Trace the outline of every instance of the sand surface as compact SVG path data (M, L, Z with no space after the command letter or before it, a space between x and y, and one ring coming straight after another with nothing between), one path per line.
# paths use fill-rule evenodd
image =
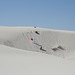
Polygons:
M30 27L0 27L0 44L3 45L4 45L20 49L32 51L36 52L40 52L52 55L58 56L64 58L75 60L75 33L74 31L70 31L56 30L42 28L36 27L38 28ZM39 34L35 33L35 31L38 31ZM40 48L42 45L42 50L40 50ZM30 39L33 38L33 41Z
M74 72L75 68L75 32L73 31L54 30L50 29L46 29L37 27L38 28L30 27L0 27L0 75L75 75L75 70ZM40 51L40 47L42 46L42 48ZM30 39L33 38L33 40Z

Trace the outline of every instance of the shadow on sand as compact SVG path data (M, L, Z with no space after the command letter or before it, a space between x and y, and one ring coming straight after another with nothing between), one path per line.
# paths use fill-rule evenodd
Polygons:
M45 49L41 49L41 50L46 52L46 50Z

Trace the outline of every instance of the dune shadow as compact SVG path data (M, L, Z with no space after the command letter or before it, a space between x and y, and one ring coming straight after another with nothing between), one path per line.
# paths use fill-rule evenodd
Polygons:
M46 52L46 50L45 49L41 49L41 50Z

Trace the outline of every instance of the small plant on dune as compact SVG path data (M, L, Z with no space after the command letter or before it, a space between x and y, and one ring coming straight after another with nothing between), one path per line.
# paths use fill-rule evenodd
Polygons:
M52 48L52 50L56 51L57 50L59 49L57 48Z
M63 47L59 45L57 48L64 50L64 48Z

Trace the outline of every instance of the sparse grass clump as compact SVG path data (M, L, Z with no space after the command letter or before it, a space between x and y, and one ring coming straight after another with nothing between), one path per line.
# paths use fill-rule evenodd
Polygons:
M58 46L54 48L51 49L54 51L60 50L64 50L64 48L63 47L59 45L60 46Z
M59 45L57 48L64 50L64 48L63 47Z
M56 48L52 48L52 50L57 51L55 50L59 50Z

